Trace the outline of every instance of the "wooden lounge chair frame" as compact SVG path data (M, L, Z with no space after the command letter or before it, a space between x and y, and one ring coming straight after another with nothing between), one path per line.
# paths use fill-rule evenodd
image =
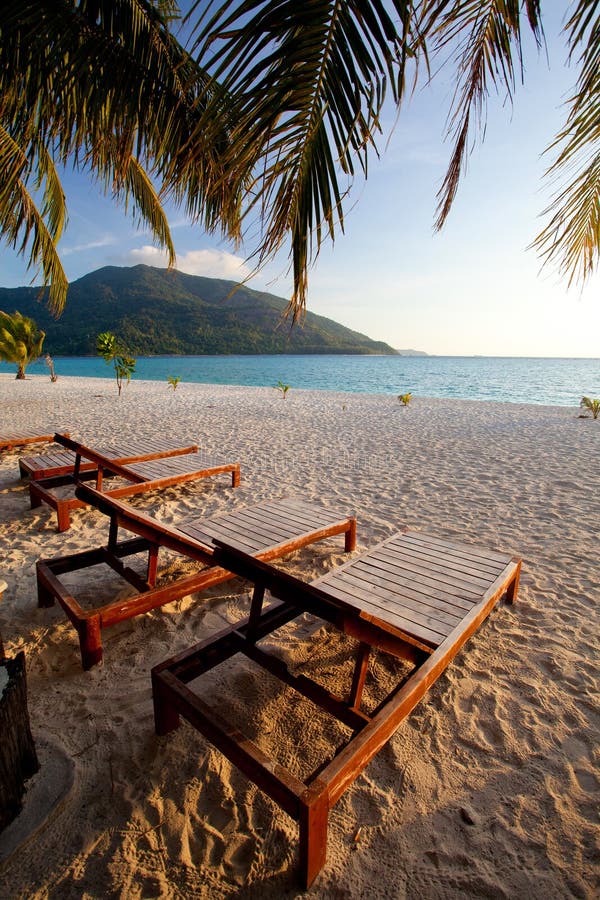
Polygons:
M185 443L168 438L151 436L144 438L136 438L132 446L123 443L109 450L98 451L104 456L121 465L135 462L166 458L198 452L199 448L197 443ZM60 476L73 476L75 468L76 456L70 449L31 456L24 456L19 459L20 478L28 477L32 480L40 480ZM98 467L94 462L81 459L78 473L96 471Z
M217 541L214 561L255 583L250 615L246 620L161 663L152 670L156 734L164 735L176 728L182 715L234 764L299 823L301 882L308 888L325 863L329 811L388 740L506 591L508 602L516 600L521 560L490 553L491 567L482 562L479 548L455 544L408 530L308 585ZM303 781L279 764L187 685L239 652L351 728L352 736L319 768ZM305 611L311 613L358 640L356 663L346 702L305 676L292 673L277 655L260 647L258 642ZM372 647L413 663L412 672L369 714L360 707ZM456 613L454 626L448 619L436 636L429 627L436 621L411 607L411 596L425 588L428 604L443 596L443 570L446 565L448 590L455 591L462 609ZM466 603L457 586L465 576L456 579L457 567L470 573ZM395 604L388 576L398 579L395 593L402 601ZM411 573L402 570L404 554L413 558ZM264 608L266 589L277 601ZM437 615L444 619L445 600L440 600ZM383 562L388 571L376 575L376 568ZM356 589L357 580L367 577L363 589Z
M11 450L16 447L39 443L49 443L56 440L56 433L54 432L45 434L34 431L27 431L23 432L13 432L0 434L0 451L5 450ZM60 432L61 436L70 437L70 433L67 431Z
M30 508L39 507L43 502L56 510L58 531L62 532L70 527L72 510L84 507L88 504L78 496L59 497L54 488L75 484L87 480L95 480L96 490L103 491L104 475L120 477L126 484L104 490L106 494L113 497L123 497L230 472L233 488L240 484L240 464L236 462L221 463L211 459L203 461L200 454L185 454L185 459L197 457L199 462L183 471L167 474L159 468L160 459L134 463L127 467L78 442L56 435L57 442L73 451L76 456L73 473L29 482ZM92 463L93 471L82 471L82 459ZM143 466L154 466L151 474L140 474L139 469Z
M215 535L227 535L247 545L245 519L251 519L251 544L255 546L257 559L273 560L314 542L343 534L347 553L356 547L356 521L354 516L340 514L325 508L295 500L271 501L236 511L229 515L203 520L178 529L169 527L115 499L84 485L79 485L76 493L82 500L93 505L109 517L108 542L105 546L58 558L37 561L38 606L49 607L57 599L78 633L83 668L88 669L102 660L102 629L235 577L227 570L212 564L214 548L212 541ZM84 609L60 579L60 575L101 564L107 565L139 591L129 598L108 603L90 610ZM157 584L159 550L162 546L210 567L162 586ZM146 573L143 577L122 562L125 557L147 551ZM122 528L138 537L122 541L118 540L118 528Z

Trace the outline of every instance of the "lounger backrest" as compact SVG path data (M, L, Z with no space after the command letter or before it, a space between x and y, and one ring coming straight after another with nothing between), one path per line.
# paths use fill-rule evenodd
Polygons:
M360 615L360 610L346 602L334 597L325 590L303 581L249 555L217 539L213 539L214 548L213 562L234 573L251 581L255 584L265 588L275 597L316 615L343 630L345 621L349 616L355 618Z
M62 435L56 434L54 440L71 450L79 456L93 462L101 468L121 477L127 480L140 483L146 480L141 476L85 445L67 438Z
M209 548L173 527L162 524L155 519L137 510L125 503L107 495L83 483L77 483L75 493L78 498L116 521L119 525L135 534L144 537L154 543L195 559L202 561L206 560L207 555L212 555L212 548Z

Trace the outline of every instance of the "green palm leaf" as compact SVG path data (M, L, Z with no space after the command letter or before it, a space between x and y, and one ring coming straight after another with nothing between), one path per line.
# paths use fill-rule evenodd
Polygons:
M294 282L291 304L296 314L306 305L307 268L318 253L325 235L333 239L338 228L343 229L342 201L357 165L366 173L369 152L375 150L375 135L380 131L379 116L388 86L397 100L402 95L407 58L412 51L413 3L369 0L316 0L306 5L292 0L247 0L239 2L210 3L199 20L196 46L199 62L219 83L234 105L224 166L231 186L238 193L248 190L243 216L254 224L258 219L261 235L256 256L259 266L274 255L289 236ZM198 129L205 133L215 117L209 104ZM190 17L199 9L195 4Z
M550 150L558 150L558 156L546 174L560 181L567 178L567 183L557 191L552 203L543 213L549 217L549 222L533 243L547 262L556 262L570 285L574 280L582 284L592 272L596 263L600 246L600 98L600 23L596 1L580 0L565 27L573 57L580 49L580 73L576 91L571 101L567 121Z
M4 239L24 253L25 245L15 243L15 228L24 229L29 239L36 235L37 244L28 261L33 266L48 254L42 265L44 284L51 284L51 302L57 311L64 305L64 289L50 280L58 270L56 246L64 220L58 180L51 160L90 171L126 207L133 201L135 215L148 224L158 243L166 248L173 263L174 249L160 198L166 195L178 201L194 196L190 204L206 226L239 236L239 205L234 192L223 188L219 141L226 140L225 120L212 126L212 142L197 142L194 167L182 155L211 89L209 80L168 29L177 10L175 2L144 0L58 0L51 4L38 0L5 0L0 19L0 123L22 153L10 160L11 166L0 170L0 203L9 205L0 214L6 227ZM14 219L11 208L17 200L16 178L28 195L27 212ZM36 171L45 183L41 208L35 212Z
M440 229L446 220L451 208L475 133L484 129L487 99L491 89L504 92L511 101L518 73L522 77L522 8L524 4L528 23L539 45L543 39L540 16L540 0L527 0L526 5L517 0L434 0L430 2L425 1L422 7L421 29L429 43L431 54L447 65L452 61L456 69L456 86L448 123L448 135L453 138L454 146L447 172L438 196L436 228Z
M40 267L55 310L64 302L66 285L56 247L67 214L54 162L87 170L150 227L173 261L174 251L161 203L168 197L207 229L240 240L244 232L258 229L254 259L259 267L288 243L295 286L291 303L296 316L306 303L308 269L326 239L332 240L344 226L344 198L358 172L367 175L369 156L375 151L386 92L399 104L405 94L408 61L428 63L432 54L455 63L456 90L447 128L454 142L448 173L439 195L438 228L447 218L474 137L484 124L487 98L492 89L511 98L522 69L522 31L526 24L541 45L540 0L234 0L194 2L189 21L196 17L194 59L172 35L179 10L170 0L5 0L0 18L0 225L4 239ZM580 52L581 73L566 125L554 144L559 153L550 175L568 177L548 212L550 222L535 243L546 259L558 259L569 278L586 278L596 262L600 245L598 122L600 35L596 0L577 0L565 29L572 56Z
M35 187L42 188L42 206L39 210L21 175L28 175L25 155L17 143L0 123L0 167L5 160L9 166L4 172L0 194L0 233L5 241L22 255L29 251L29 267L42 267L44 285L50 285L49 304L53 311L60 312L65 302L68 284L56 247L65 218L64 195L53 162L43 147L38 146L37 171Z
M40 355L45 337L45 332L39 330L33 319L23 316L17 310L12 316L0 310L0 358L10 362L17 363L18 369L17 378L21 379L25 377L26 366Z

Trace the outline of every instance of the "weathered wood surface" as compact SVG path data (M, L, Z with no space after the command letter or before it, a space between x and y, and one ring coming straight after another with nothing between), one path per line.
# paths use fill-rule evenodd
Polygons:
M152 675L156 733L165 734L176 728L182 715L300 824L300 872L303 885L308 888L325 863L328 813L412 710L505 593L509 602L516 600L521 563L515 557L409 530L397 535L308 585L244 553L239 541L229 545L219 536L214 561L255 583L255 594L249 618L155 666ZM354 733L343 746L331 749L330 760L301 783L241 732L232 726L188 685L239 652L352 728ZM258 641L306 610L358 639L356 663L345 704L315 681L290 673L281 658L256 646ZM370 713L360 708L371 645L414 662L412 672ZM263 608L266 590L275 601Z
M101 630L113 624L136 616L190 594L199 592L233 577L227 569L212 564L214 548L213 538L225 536L261 560L273 560L314 542L344 534L346 551L354 550L356 538L355 518L315 504L293 499L270 501L210 519L203 519L174 528L165 526L153 518L102 492L80 485L77 489L77 498L92 504L109 517L109 537L107 545L64 557L37 561L38 602L39 606L49 606L58 601L75 627L79 637L83 668L87 669L99 662L103 655ZM136 588L139 593L125 599L98 604L92 609L84 609L60 577L64 573L81 570L102 563L106 564ZM158 553L161 546L206 565L203 570L163 585L157 584ZM148 559L145 579L125 565L125 557L147 550ZM117 541L119 528L138 536L134 539Z
M39 770L39 765L29 723L27 703L27 694L24 653L20 652L14 659L0 659L0 675L6 673L7 681L0 693L0 832L16 817L22 808L22 799L25 789L25 781Z
M36 443L48 443L54 441L56 432L49 430L40 429L36 430L28 430L16 432L4 432L0 433L0 451L5 450L10 450L16 447ZM69 432L59 433L67 437L69 436Z
M98 451L57 435L57 440L76 454L76 458L73 473L29 481L30 504L33 509L44 503L56 510L58 530L62 532L70 527L72 510L87 506L86 502L77 496L62 496L55 490L85 480L95 480L97 490L103 490L109 496L118 498L198 480L221 474L230 474L235 488L240 482L240 464L236 462L225 462L200 452L163 456L151 460L126 464L108 458ZM93 463L93 471L84 471L84 463ZM113 479L105 489L105 475Z
M124 464L157 458L162 458L196 452L198 451L198 444L188 443L165 437L151 437L137 438L133 441L119 442L109 447L99 448L98 452L104 457L120 464ZM28 477L35 480L58 476L73 474L77 455L73 450L57 451L39 455L22 457L19 461L21 477ZM94 462L82 460L80 464L80 472L91 471L97 467Z
M507 566L511 564L511 556L463 546L415 531L401 534L383 543L360 559L332 571L314 583L333 597L353 605L362 617L385 629L391 627L433 648L437 647L481 600L483 593L492 588L497 578L503 578Z

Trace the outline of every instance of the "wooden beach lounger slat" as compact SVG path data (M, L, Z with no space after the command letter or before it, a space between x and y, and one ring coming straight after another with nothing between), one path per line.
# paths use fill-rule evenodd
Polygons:
M175 528L163 525L151 517L108 495L81 484L76 492L80 500L92 504L110 518L107 545L68 556L37 561L38 602L39 606L51 606L57 599L78 632L83 668L89 669L103 658L101 629L232 578L230 571L212 564L215 537L226 534L235 544L251 551L258 559L270 561L312 543L344 533L346 551L354 550L356 538L356 522L354 517L338 513L314 503L282 501L271 501L210 519L205 519ZM60 578L61 574L82 570L98 564L106 564L132 585L138 593L128 598L85 610ZM161 586L157 584L158 553L161 546L206 565L204 569ZM142 552L148 553L146 572L144 578L123 563L126 557ZM137 536L118 542L119 527ZM260 535L256 531L264 518L269 528Z
M56 489L85 480L95 479L97 489L113 497L123 497L193 481L220 474L231 474L233 487L238 486L240 481L240 464L236 462L225 462L198 452L124 464L111 459L94 449L57 435L56 440L75 453L76 457L73 473L30 481L29 487L30 501L33 508L45 503L57 511L58 531L66 531L70 526L70 514L72 510L87 506L86 502L77 496L62 496ZM121 479L112 486L104 487L105 475ZM93 465L93 471L81 471L84 460Z
M120 442L107 448L98 448L98 452L103 456L119 464L125 464L139 461L198 452L198 445L194 443L187 443L166 437L152 437L136 438L130 442ZM37 480L59 476L72 475L75 467L76 455L72 450L56 451L40 455L22 457L19 461L19 465L21 477L28 477L33 480ZM95 471L98 467L94 462L81 460L79 472Z
M6 432L0 433L0 451L5 450L11 450L15 447L38 443L49 443L54 441L56 437L56 430L35 429L16 432ZM68 438L70 435L69 431L59 432L63 436Z
M213 560L255 584L250 617L153 668L152 676L156 731L160 736L176 728L182 715L248 777L299 823L301 881L308 888L325 863L329 811L400 725L505 593L509 602L516 600L521 563L516 557L407 530L309 584L281 572L218 540ZM223 713L198 695L201 682L189 684L239 652L351 728L352 735L341 747L333 748L328 760L303 781L294 776L223 717ZM307 611L357 640L357 659L345 702L329 693L322 684L290 671L280 657L258 645L261 639L272 636L277 629ZM375 648L406 660L415 667L371 712L361 708L370 651ZM264 605L265 591L270 592L272 603Z

